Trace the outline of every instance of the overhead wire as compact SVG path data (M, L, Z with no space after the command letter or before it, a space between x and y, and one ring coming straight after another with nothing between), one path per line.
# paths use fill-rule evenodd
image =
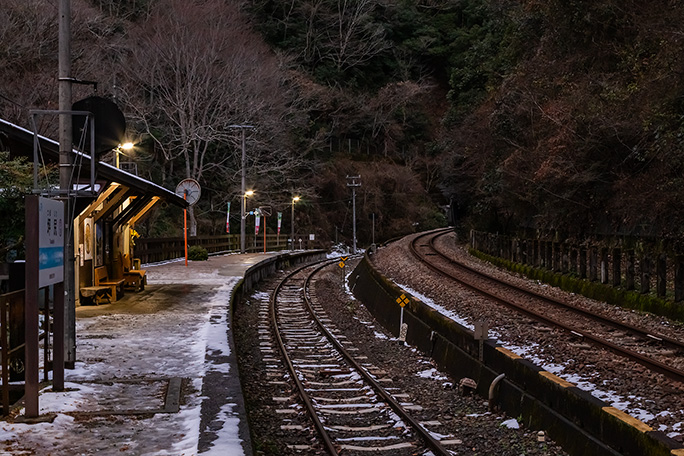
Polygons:
M70 210L69 216L69 220L73 221L75 218L76 204L73 204L71 197L71 192L73 188L74 178L77 174L76 171L78 168L78 176L83 166L84 157L85 143L89 133L88 130L89 123L87 117L79 139L77 150L81 151L81 153L75 154L78 160L71 165L71 173L67 190L67 199L69 203L67 206ZM69 230L67 235L72 239L75 228L74 223L68 223ZM95 160L95 151L91 151L90 161ZM71 153L73 153L73 145L71 145ZM93 187L90 191L94 191Z
M78 168L78 175L80 175L80 172L83 166L83 152L85 149L85 142L88 135L88 128L89 122L86 116L86 121L82 130L77 149L82 153L76 154L78 161L71 166L70 186L71 188L74 180L74 176L76 175L76 171ZM92 155L91 160L93 160L96 158ZM73 122L73 116L72 119Z
M39 160L39 164L42 165L45 176L45 180L46 184L44 188L49 190L50 186L49 177L47 170L46 161L44 157L40 141L37 141L37 153ZM34 134L37 134L37 127L35 124L33 116L31 121L34 132ZM33 190L39 190L38 188Z
M0 98L1 98L23 109L26 109L26 107L20 103L15 101L6 96L1 93L0 94Z

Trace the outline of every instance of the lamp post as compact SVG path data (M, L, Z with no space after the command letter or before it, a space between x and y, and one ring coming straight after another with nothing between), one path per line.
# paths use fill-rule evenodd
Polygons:
M241 142L241 194L246 196L246 178L245 174L246 158L245 135L245 129L255 127L248 125L229 125L228 128L240 128L242 133ZM240 231L241 253L245 253L245 224L244 205L244 201L243 206Z
M291 219L291 234L292 250L296 249L295 248L295 238L294 217L294 209L295 203L299 201L300 197L296 196L292 198Z
M241 211L241 235L240 239L241 245L241 253L245 253L245 230L246 208L246 197L254 195L254 190L250 190L243 193Z
M134 145L132 142L127 142L123 144L120 144L115 150L115 165L118 170L120 168L120 164L119 155L123 153L122 150L128 151L133 149Z

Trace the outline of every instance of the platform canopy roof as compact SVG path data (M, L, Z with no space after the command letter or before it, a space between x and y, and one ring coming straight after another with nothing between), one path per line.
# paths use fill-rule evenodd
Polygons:
M142 200L160 199L185 209L188 205L184 198L161 186L104 162L96 161L95 166L95 180L97 193L92 191L89 199L87 194L82 194L76 199L83 202L95 200L113 184L117 184L126 188L126 195L138 199L142 204ZM32 160L33 156L34 132L1 119L0 120L0 150L9 151L11 156L24 156ZM73 150L72 161L75 165L76 171L74 178L74 184L78 184L82 188L84 184L89 186L91 173L91 157L86 154ZM41 160L47 163L59 163L59 145L57 141L38 135L38 140Z

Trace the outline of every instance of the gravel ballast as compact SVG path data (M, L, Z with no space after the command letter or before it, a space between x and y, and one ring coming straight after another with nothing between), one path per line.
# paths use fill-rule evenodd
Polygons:
M411 397L407 400L420 406L422 416L428 416L446 425L450 439L461 442L448 448L456 455L566 455L564 451L551 440L539 441L537 432L525 428L513 417L490 412L486 401L482 397L461 393L458 388L458 381L438 371L428 358L421 355L412 347L394 338L377 323L363 305L351 296L344 285L340 268L335 264L323 270L314 283L312 295L324 306L327 315L346 338L358 349L357 353L368 358L368 362L384 370L393 381L392 386ZM241 378L249 411L252 436L258 454L303 454L283 447L277 443L284 439L281 424L268 409L273 406L268 400L272 395L263 379L263 363L257 344L249 342L257 339L257 313L269 285L264 285L261 292L255 293L237 307L235 316L237 349L239 353Z
M598 349L579 339L562 331L543 325L472 292L432 272L411 255L408 245L412 237L408 237L380 249L373 257L373 263L380 272L408 291L427 302L447 311L463 324L470 326L476 321L486 321L492 329L490 333L500 344L549 371L587 391L596 397L642 421L656 430L660 430L675 440L682 441L684 430L684 385L649 371L641 365L625 360L610 352ZM474 258L468 254L465 246L456 244L453 233L440 238L436 243L439 249L477 269L544 294L569 301L574 305L597 311L603 314L684 341L684 329L681 324L659 317L640 313L595 301L517 276Z

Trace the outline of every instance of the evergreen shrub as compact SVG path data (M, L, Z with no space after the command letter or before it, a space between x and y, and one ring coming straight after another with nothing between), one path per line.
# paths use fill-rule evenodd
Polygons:
M188 251L188 259L194 261L204 261L208 260L208 253L206 249L200 246L191 246Z

